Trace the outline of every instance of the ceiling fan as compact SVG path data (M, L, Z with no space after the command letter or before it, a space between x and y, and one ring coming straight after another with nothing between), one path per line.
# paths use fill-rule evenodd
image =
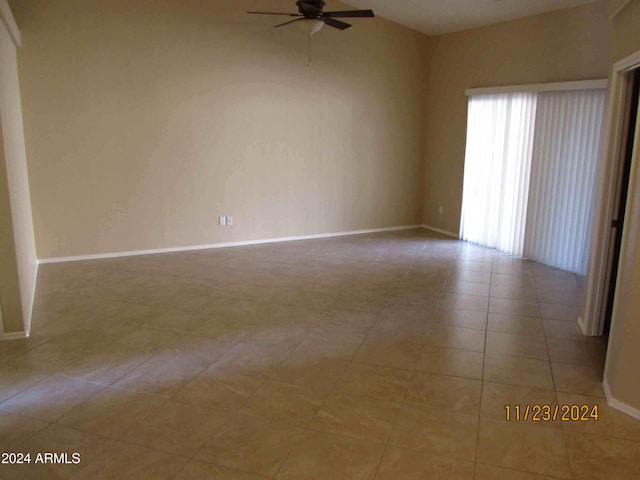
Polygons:
M348 29L352 25L336 19L339 18L373 18L374 14L372 10L358 10L344 11L324 12L325 0L299 0L295 3L298 7L299 13L258 12L252 11L246 12L251 14L272 15L276 15L294 17L301 17L273 26L277 28L297 22L307 22L311 27L309 33L311 34L317 32L324 24L342 30Z

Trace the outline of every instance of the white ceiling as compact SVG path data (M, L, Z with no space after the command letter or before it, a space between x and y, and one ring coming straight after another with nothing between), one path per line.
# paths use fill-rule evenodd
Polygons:
M345 0L348 4L358 8L368 8L373 9L376 15L430 35L438 35L501 22L590 3L595 0Z

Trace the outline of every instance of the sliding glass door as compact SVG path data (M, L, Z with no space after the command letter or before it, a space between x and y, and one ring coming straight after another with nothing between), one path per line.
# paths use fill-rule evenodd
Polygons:
M572 91L483 94L470 96L469 108L461 228L462 239L584 275L586 271L596 172L605 99L604 88Z

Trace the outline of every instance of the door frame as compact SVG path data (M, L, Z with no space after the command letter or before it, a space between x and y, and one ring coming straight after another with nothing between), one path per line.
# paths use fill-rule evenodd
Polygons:
M588 266L583 304L582 314L578 319L578 324L584 334L590 336L602 335L605 324L605 313L609 280L610 266L612 259L612 233L611 224L617 212L616 201L619 195L619 181L626 144L628 113L630 106L633 71L640 67L640 50L613 65L609 86L608 105L603 144L601 151L601 164L596 187L595 207L591 235ZM625 255L624 245L637 240L637 238L628 238L632 234L637 237L637 232L626 231L626 224L623 228L623 249L620 253L620 259ZM626 208L630 211L634 187L630 182Z

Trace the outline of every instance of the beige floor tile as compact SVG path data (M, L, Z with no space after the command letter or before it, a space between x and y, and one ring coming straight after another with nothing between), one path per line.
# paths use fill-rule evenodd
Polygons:
M379 366L355 363L350 364L345 374L338 382L336 386L336 391L348 395L353 395L363 397L368 397L397 402L402 402L405 396L412 375L411 371Z
M581 288L577 286L574 286L567 291L567 289L558 289L556 290L550 289L542 285L542 288L538 287L538 299L541 304L553 304L576 305L581 305L583 298L583 292Z
M381 319L396 320L405 320L428 321L432 312L432 308L424 305L408 303L404 304L399 303L397 304L394 303L386 306L380 314L376 317L374 322L370 326L380 322ZM402 292L408 290L403 287L397 287L395 291Z
M292 355L276 369L270 379L277 382L291 384L309 388L320 392L327 393L332 390L341 377L343 376L349 364L348 362L342 360L327 358L310 358L305 355Z
M461 281L479 283L490 284L492 276L490 272L482 272L466 270L452 270L450 275L449 280L454 281Z
M440 298L438 305L439 308L464 309L486 312L488 308L488 296L482 296L468 295L456 293L445 293Z
M421 480L425 479L440 480L474 480L474 463L468 461L426 454L421 452L390 446L386 450L376 475L376 480Z
M543 323L540 318L494 313L489 313L488 316L487 330L497 332L528 336L545 337L545 331L543 328Z
M562 426L569 432L593 434L640 442L640 421L634 418L608 406L604 399L597 397L588 397L590 396L557 393L559 405L578 406L582 407L579 413L575 408L576 414L575 418L581 418L577 421L570 421L562 422ZM591 415L594 411L594 406L595 406L598 416L596 421ZM571 414L567 414L567 418L571 418Z
M560 392L587 395L591 396L604 397L604 391L602 386L603 376L603 368L586 365L576 365L551 362L552 372L556 391Z
M481 439L485 454L517 462L521 467L478 463L475 478L527 480L561 478L566 470L540 471L541 453L555 444L561 434L603 439L575 453L574 472L590 478L602 473L582 451L614 452L600 463L628 462L619 475L634 478L637 455L625 440L638 439L634 421L604 405L601 383L602 338L584 337L572 318L581 304L584 282L573 275L419 229L415 230L215 250L47 265L40 268L31 339L0 343L0 403L0 444L40 450L78 449L84 457L81 466L44 466L26 469L3 468L0 477L9 479L50 478L174 478L225 478L373 478L378 467L378 478L470 478L475 458L479 416L519 435L505 445L495 427L495 443ZM503 421L506 406L588 402L600 402L601 421L559 424ZM301 428L311 423L331 433ZM546 338L553 363L550 375Z
M504 256L494 256L492 266L492 272L517 275L530 275L532 271L533 262L530 261L512 257L506 255Z
M121 338L115 341L112 345L113 347L120 346L124 352L135 352L138 354L154 354L160 351L165 345L170 344L175 337L179 336L178 333L153 327L136 325L131 327L123 334Z
M81 361L84 355L84 351L77 350L54 342L47 342L27 350L20 354L13 357L8 363L16 367L30 369L51 374L60 372L64 373L69 367Z
M150 359L150 355L127 351L119 345L110 344L103 348L98 349L86 353L81 360L71 365L64 370L64 375L102 385L107 386L112 384Z
M546 303L541 303L540 308L541 314L544 319L553 320L558 320L572 322L576 322L581 313L582 306L579 304Z
M539 306L537 302L526 301L510 299L496 298L490 298L489 303L489 313L499 313L507 315L523 316L528 317L541 317Z
M577 342L594 343L603 343L603 338L601 337L584 336L576 322L571 322L556 320L543 320L544 331L547 338L572 340Z
M571 478L571 474L564 437L561 430L553 428L547 428L532 424L511 422L481 418L479 432L477 462L496 466L546 475L552 475L561 478Z
M240 406L245 401L264 383L264 379L246 375L229 375L217 369L215 364L200 374L181 389L176 392L172 399L180 402L228 413L235 412Z
M537 290L534 287L525 285L497 285L491 285L490 296L494 298L517 300L525 302L538 302Z
M606 437L595 435L567 432L566 436L570 462L576 478L583 480L598 480L602 479L633 480L640 478L640 463L638 459L640 455L640 443L631 441Z
M122 389L170 398L208 367L205 363L199 362L195 364L191 358L182 358L171 355L164 355L158 354L117 381L111 386Z
M17 452L16 447L21 443L27 440L49 425L47 422L15 414L4 412L0 409L0 450L3 452Z
M294 356L305 356L309 358L330 358L349 361L354 357L365 339L366 334L344 334L334 331L328 331L324 330L311 332L307 338L298 345L294 352Z
M303 427L316 415L322 404L325 394L308 388L268 381L238 409L238 413L249 416L262 416L275 420L279 419L285 422L290 423Z
M89 467L78 478L90 478L98 480L112 480L122 478L133 478L143 480L172 480L179 470L186 463L187 458L173 455L160 451L137 446L122 442L108 442L97 454L97 461L92 462Z
M535 412L534 406L549 406L552 410L558 402L555 391L545 390L528 387L499 384L484 381L482 391L481 416L496 420L507 420L507 414L511 422L516 420L515 406L519 407L522 419L528 405L530 407L530 411ZM561 426L559 421L539 421L529 420L539 426L549 426L557 428ZM541 411L540 418L546 418L545 413L547 409Z
M229 342L224 340L183 334L176 334L169 339L155 355L170 356L174 357L178 361L185 361L203 366L205 368L221 358L235 346L235 342ZM255 345L261 347L263 345Z
M279 480L369 480L373 478L384 448L382 445L375 445L362 442L342 436L322 432L306 431L275 478Z
M475 480L554 480L558 478L544 475L540 475L532 473L503 468L477 463L475 471Z
M277 319L273 318L267 323L262 324L256 329L245 337L245 341L252 344L270 346L274 347L278 346L288 351L292 351L308 337L311 330L308 326L282 323Z
M389 341L422 343L429 329L429 314L424 314L423 318L381 318L371 329L367 337L370 340L376 340L380 342Z
M4 464L0 470L3 480L31 480L42 479L63 480L77 475L77 478L93 478L83 474L90 470L92 465L99 461L99 456L110 447L108 440L91 434L51 424L33 436L27 443L20 445L18 451L31 454L31 464ZM76 453L80 455L80 463L74 464L36 463L38 453L45 453L43 452Z
M494 285L504 286L531 287L535 287L535 283L533 275L526 274L508 273L496 272L491 274L491 284Z
M487 262L492 262L496 251L491 249L484 248L470 243L461 243L458 250L457 254L457 258L464 259Z
M436 307L446 279L439 277L427 277L419 276L410 272L404 280L398 284L403 288L390 288L386 293L387 302L385 308L393 308L404 307L409 305L427 310Z
M24 354L30 350L44 343L50 339L46 334L37 339L34 333L29 338L10 341L6 341L0 342L0 362L10 362L14 359ZM55 321L55 316L53 321Z
M303 429L293 425L272 419L236 414L216 432L214 436L202 447L195 457L200 460L221 465L264 476L271 477L276 474L295 445L299 444Z
M427 345L480 352L484 352L485 344L485 332L476 329L472 329L450 326L442 326L434 325L429 329L421 343Z
M431 321L431 325L451 326L474 329L485 330L487 326L487 313L471 310L456 309L436 308Z
M484 369L483 380L491 382L522 386L543 389L553 390L554 386L550 365L548 361L502 355L492 355L486 354L484 362Z
M152 316L147 317L146 324L156 327L170 330L181 333L192 334L205 333L209 331L207 327L211 320L209 315L201 311L197 313L192 313L174 308L159 312Z
M221 357L216 363L216 368L235 374L249 375L264 378L268 377L291 353L289 349L270 345L257 345L251 342L242 342L237 344Z
M452 268L456 270L464 270L482 272L492 272L492 261L481 261L473 260L465 258L457 258L454 263Z
M2 410L23 415L45 421L52 422L101 391L104 387L58 375L53 375L15 395L0 405Z
M361 440L378 443L386 443L397 416L401 404L383 400L340 394L334 394L327 398L316 415L309 424L310 429L352 437Z
M323 324L327 321L328 313L324 311L316 311L310 308L306 307L305 308L289 306L280 306L278 309L270 318L274 321L276 326L297 326L307 329L311 329Z
M406 394L405 403L426 407L455 411L477 416L480 406L482 381L427 373L415 372Z
M215 307L216 315L220 317L233 319L240 318L250 318L255 320L269 317L275 314L279 307L270 303L249 300L229 299L217 303Z
M135 425L123 438L127 441L173 454L190 456L195 454L223 423L227 418L227 414L191 405L168 401Z
M340 333L350 337L360 335L365 336L373 325L379 320L380 316L378 315L365 312L338 309L330 311L323 312L322 319L316 322L314 329L320 331L325 330Z
M449 280L445 286L444 291L448 293L456 293L469 295L484 296L488 296L490 291L490 285L485 283L471 282L464 281L460 280Z
M569 340L557 339L551 338L547 340L550 360L553 362L568 363L584 365L589 365L597 367L603 367L606 353L606 344L596 343L577 342Z
M353 360L357 362L388 367L406 369L412 369L414 368L420 354L421 346L418 344L399 340L375 338L367 338L360 348Z
M419 360L416 366L416 370L424 372L478 379L482 378L483 363L484 354L479 352L429 346L424 346L421 351Z
M25 389L32 386L46 378L48 374L31 369L4 364L0 363L0 403L6 400Z
M266 478L252 474L196 460L191 460L179 471L174 480L260 480Z
M503 355L544 360L549 360L549 355L547 351L547 344L544 338L488 331L486 339L486 351L487 355Z
M471 461L475 461L478 423L478 416L456 412L446 411L439 408L431 408L403 405L400 410L400 414L391 435L390 444L408 449L424 451L434 455L439 455Z
M116 439L122 438L129 430L139 422L144 421L149 415L153 415L156 410L164 404L164 400L158 397L138 394L129 391L107 388L58 419L56 423L72 428Z

